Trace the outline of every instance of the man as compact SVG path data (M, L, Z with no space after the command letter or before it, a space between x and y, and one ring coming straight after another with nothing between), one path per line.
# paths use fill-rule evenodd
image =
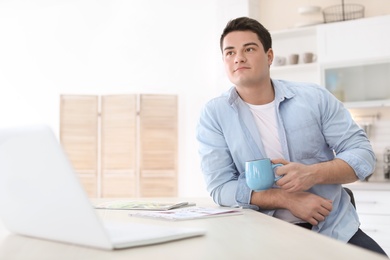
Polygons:
M208 190L216 203L223 206L231 206L240 205L313 230L322 234L384 254L379 245L359 229L359 219L347 193L343 189L341 184L350 183L359 179L363 180L373 172L375 164L375 156L369 141L363 130L353 121L349 113L337 99L325 89L313 84L270 79L270 69L274 56L271 37L268 31L257 21L243 16L229 22L221 35L220 44L227 76L234 85L228 92L208 102L202 111L197 130L197 136L200 146L201 165ZM270 157L273 163L283 163L276 170L276 175L285 175L270 189L259 192L251 191L245 182L245 161Z

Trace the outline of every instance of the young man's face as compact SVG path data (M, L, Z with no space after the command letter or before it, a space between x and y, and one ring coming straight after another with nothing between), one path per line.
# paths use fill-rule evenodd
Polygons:
M262 44L255 33L250 31L234 31L227 34L223 40L222 50L223 52L223 60L225 65L225 69L230 81L238 87L246 87L257 86L265 82L269 82L269 66L272 64L273 54L272 48L265 53Z

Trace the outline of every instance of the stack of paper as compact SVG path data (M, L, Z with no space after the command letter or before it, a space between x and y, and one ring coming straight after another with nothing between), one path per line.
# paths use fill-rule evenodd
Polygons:
M166 211L141 211L133 212L129 213L130 216L141 217L146 217L163 219L170 220L182 220L199 219L213 217L230 216L235 215L239 215L243 214L241 210L236 208L235 209L229 208L216 208L194 207L187 207L189 208L184 208Z
M101 203L95 205L95 208L100 209L106 209L129 210L154 210L161 211L174 209L178 208L183 207L195 206L195 203L187 202L178 202L180 203L172 202L167 202L139 201L119 200L115 200L113 201L109 201Z

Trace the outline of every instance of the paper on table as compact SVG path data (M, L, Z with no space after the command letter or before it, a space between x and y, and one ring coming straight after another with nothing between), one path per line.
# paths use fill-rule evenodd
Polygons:
M213 217L231 216L235 215L239 215L243 214L241 210L237 209L216 208L194 207L190 207L186 208L178 209L167 211L158 211L150 212L144 211L132 212L129 214L130 216L155 218L169 220L184 220L197 219Z
M100 203L96 205L95 204L95 208L100 209L106 209L129 210L153 210L162 211L169 210L182 207L194 206L195 204L196 203L188 202L178 202L180 203L172 202L167 202L145 201L140 201L118 200L113 200L115 201L111 201Z

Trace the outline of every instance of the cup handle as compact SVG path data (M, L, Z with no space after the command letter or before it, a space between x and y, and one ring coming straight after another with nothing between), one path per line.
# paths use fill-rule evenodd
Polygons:
M278 167L283 166L283 164L279 164L281 163L277 164L273 164L272 167L273 172L275 168ZM275 179L274 180L275 182L283 177L284 175L279 176L275 175Z

